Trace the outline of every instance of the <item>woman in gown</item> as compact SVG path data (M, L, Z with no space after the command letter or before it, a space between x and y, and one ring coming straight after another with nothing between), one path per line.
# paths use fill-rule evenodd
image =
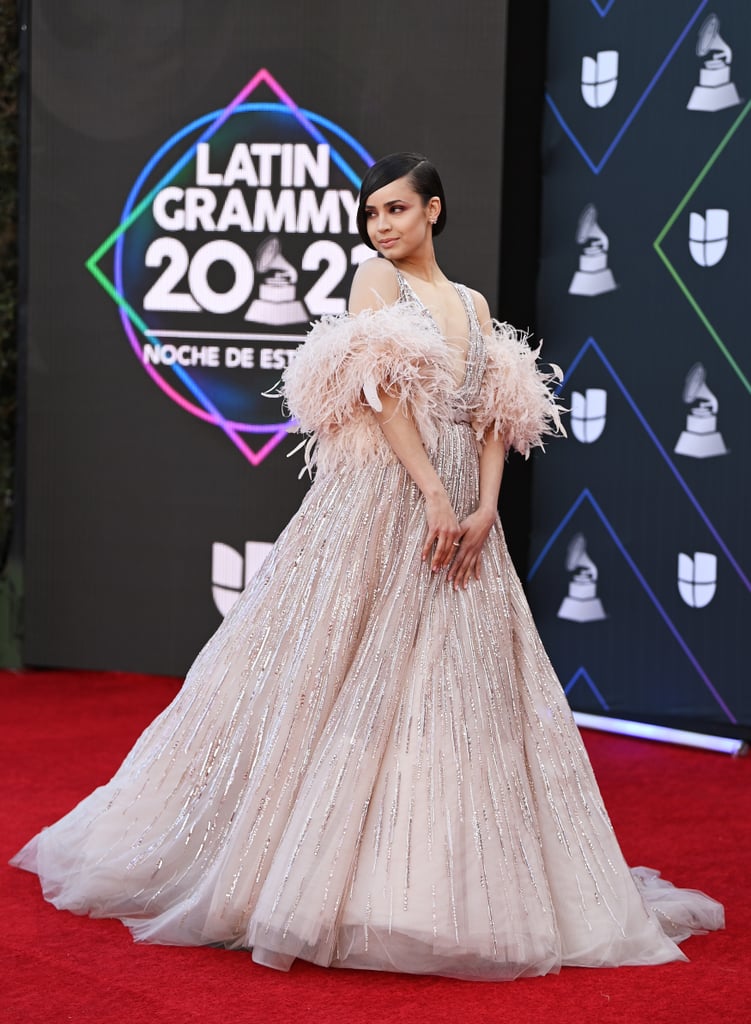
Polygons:
M122 920L139 940L179 944L216 944L252 949L255 961L286 970L296 956L324 965L498 980L557 971L563 965L653 964L686 958L675 944L694 931L722 926L722 907L702 894L674 888L646 869L629 870L623 859L566 700L542 645L505 545L496 508L505 454L511 445L525 454L561 422L534 353L509 326L493 324L484 298L448 281L436 263L432 238L445 226L445 198L435 167L418 155L397 153L374 164L363 181L357 220L364 240L383 257L360 265L353 284L349 314L318 322L283 378L284 397L308 439L305 462L316 467L315 482L264 564L196 660L174 702L147 728L112 780L27 844L13 863L39 874L45 896L59 908Z

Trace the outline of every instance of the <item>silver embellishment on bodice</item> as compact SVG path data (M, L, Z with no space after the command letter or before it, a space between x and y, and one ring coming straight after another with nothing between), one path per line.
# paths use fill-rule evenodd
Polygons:
M469 326L468 348L466 358L464 378L456 393L454 402L455 406L454 423L471 423L472 411L478 403L482 381L485 373L487 358L483 336L474 302L468 290L464 285L452 282L464 306ZM399 301L417 303L438 330L438 325L426 305L418 296L403 274L396 269L399 286Z

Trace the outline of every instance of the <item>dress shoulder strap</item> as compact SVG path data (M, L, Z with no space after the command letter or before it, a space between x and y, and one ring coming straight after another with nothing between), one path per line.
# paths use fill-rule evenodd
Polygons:
M472 333L481 333L481 327L475 304L471 294L468 288L462 284L458 283L453 283L464 305L468 320Z
M416 297L413 290L400 270L395 267L399 289L399 302L414 301Z

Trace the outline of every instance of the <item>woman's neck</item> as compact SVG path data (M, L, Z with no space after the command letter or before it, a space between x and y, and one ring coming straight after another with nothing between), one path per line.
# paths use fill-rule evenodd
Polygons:
M427 285L439 285L442 281L446 281L446 275L434 258L430 260L419 260L403 259L391 261L395 267L410 278L414 278L418 281L422 281Z
M404 274L429 284L437 284L447 279L435 259L434 251L431 245L429 252L414 254L405 259L391 261L395 267Z

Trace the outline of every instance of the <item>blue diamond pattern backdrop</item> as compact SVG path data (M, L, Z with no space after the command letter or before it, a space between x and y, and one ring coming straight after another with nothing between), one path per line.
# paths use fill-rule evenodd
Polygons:
M748 173L751 145L751 7L731 0L670 0L656 5L646 0L551 0L543 167L542 255L538 291L538 333L545 339L544 355L566 371L560 393L571 412L569 438L535 463L530 598L546 645L575 709L736 734L751 727L751 691L743 641L750 619L749 467L751 350L749 346L751 213Z

